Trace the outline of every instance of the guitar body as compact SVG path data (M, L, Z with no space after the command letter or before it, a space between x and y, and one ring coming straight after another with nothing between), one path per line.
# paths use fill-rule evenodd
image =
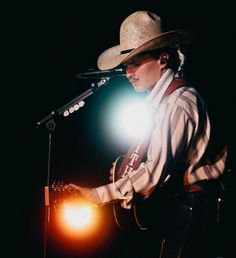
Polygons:
M131 209L126 209L121 206L120 202L113 204L113 212L116 223L120 228L130 228L135 229L139 228L141 229L145 229L144 225L141 225L136 214L136 206L132 205ZM120 156L122 157L118 157L114 165L113 182L114 182L120 178L120 176L118 173L121 166L124 160L124 156Z
M160 231L161 225L164 220L163 216L165 216L164 212L163 189L154 191L150 197L144 200L141 196L134 196L134 203L130 209L126 209L121 206L120 202L113 204L113 212L115 221L118 226L123 229L132 229L147 230ZM125 157L121 156L115 161L114 165L113 182L114 182L120 178L119 170L123 163ZM166 206L166 201L165 204Z

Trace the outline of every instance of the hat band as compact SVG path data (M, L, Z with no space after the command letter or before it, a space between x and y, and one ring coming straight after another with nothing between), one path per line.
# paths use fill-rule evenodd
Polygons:
M129 53L133 50L134 50L134 49L135 48L131 49L120 51L121 56L123 54L125 54Z

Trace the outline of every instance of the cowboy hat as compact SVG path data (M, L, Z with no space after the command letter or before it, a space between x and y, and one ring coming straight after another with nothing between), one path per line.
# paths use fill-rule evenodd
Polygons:
M146 11L137 11L127 17L122 23L120 27L120 44L116 46L110 48L106 50L98 57L97 64L99 69L102 70L111 69L129 60L136 55L150 50L155 49L171 46L171 45L182 44L188 43L192 41L192 36L190 33L183 30L174 30L166 32L163 32L161 26L161 18L154 13Z

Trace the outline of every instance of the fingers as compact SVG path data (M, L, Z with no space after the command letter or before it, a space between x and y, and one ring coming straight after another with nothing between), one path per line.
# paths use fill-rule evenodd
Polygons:
M64 186L64 190L69 191L75 191L73 190L79 191L80 189L80 187L74 184L70 183L71 184L68 184Z
M115 162L114 161L110 170L109 171L110 176L109 174L109 180L112 181L113 181L113 178L115 169L114 164L115 166Z
M114 173L114 165L109 171L110 175L113 175Z

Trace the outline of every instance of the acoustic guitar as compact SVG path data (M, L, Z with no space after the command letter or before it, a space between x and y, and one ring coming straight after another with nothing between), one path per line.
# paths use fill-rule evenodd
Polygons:
M155 232L155 234L161 234L163 228L165 224L167 214L168 214L172 205L171 203L175 200L175 189L172 184L173 180L170 180L162 186L160 186L154 190L148 198L145 198L140 194L135 193L132 204L131 209L126 209L121 206L120 202L116 202L112 204L113 213L114 219L118 227L122 229L135 230L140 230L144 231L146 230ZM121 156L116 159L114 166L113 182L117 181L122 175L118 172L121 172L122 164L124 164L125 156ZM125 172L124 166L122 171Z

